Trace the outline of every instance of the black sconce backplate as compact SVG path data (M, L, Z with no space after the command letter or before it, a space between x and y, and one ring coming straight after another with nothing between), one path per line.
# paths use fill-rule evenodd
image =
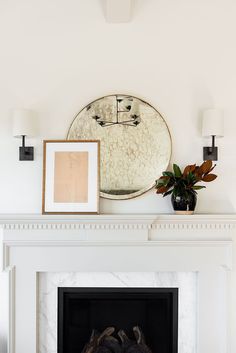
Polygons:
M204 161L208 160L217 161L218 159L218 148L216 147L203 147L203 159Z
M30 147L26 146L28 147L19 147L19 160L22 161L30 161L34 160L34 147Z

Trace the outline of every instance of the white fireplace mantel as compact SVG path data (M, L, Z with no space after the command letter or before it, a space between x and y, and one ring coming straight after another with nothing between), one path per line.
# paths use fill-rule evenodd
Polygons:
M234 228L236 225L236 214L196 214L192 215L156 214L111 214L89 215L46 215L26 214L7 215L0 215L0 226L4 229L42 229L51 228L64 229L105 228L146 228L150 229L163 228L188 228L192 229L207 228Z
M232 251L236 225L236 215L200 215L186 216L164 215L138 215L61 216L23 215L0 215L3 281L7 287L9 292L7 304L9 308L6 319L5 338L2 352L13 353L37 352L38 328L37 309L38 305L37 278L39 272L131 272L174 271L185 272L194 271L198 273L198 301L197 308L198 318L197 341L197 353L225 353L231 352L228 344L230 332L229 302L228 298L229 286L227 272L232 270Z

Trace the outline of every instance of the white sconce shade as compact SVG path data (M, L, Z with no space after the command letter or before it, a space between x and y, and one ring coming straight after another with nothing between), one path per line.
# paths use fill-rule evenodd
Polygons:
M202 136L207 137L211 136L222 137L224 136L224 128L223 115L223 111L219 109L208 109L203 112L202 129Z
M18 109L13 111L13 137L31 136L31 137L35 135L36 131L36 123L34 113L33 111L26 109Z
M215 146L215 138L218 137L222 137L224 136L223 115L223 111L219 109L208 109L203 112L202 129L202 136L207 137L211 137L212 141L212 146L210 147L206 147L208 146L203 147L203 160L214 160L214 161L218 160L218 147Z

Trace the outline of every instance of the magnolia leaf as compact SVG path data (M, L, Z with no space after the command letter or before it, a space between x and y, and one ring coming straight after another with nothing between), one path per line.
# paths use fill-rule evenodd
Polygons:
M182 177L182 173L181 170L177 164L173 164L173 168L175 176L176 177Z
M210 160L206 160L205 163L204 161L200 167L200 171L201 169L202 174L208 173L212 167L212 161Z
M160 184L164 184L165 182L165 180L163 179L160 179L156 180L156 185Z
M169 183L170 179L171 178L167 176L163 176L161 177L157 180L156 181L156 188L160 187L161 186L165 186Z
M191 188L194 190L199 190L207 187L204 186L196 185Z
M158 187L156 192L157 194L161 194L167 192L169 188L165 186L160 186L162 187Z
M209 174L216 166L216 164L214 164L206 174Z
M155 186L156 189L161 188L159 187L165 186L165 182L164 181L162 182L158 182Z
M184 170L183 173L183 177L186 177L190 171L191 165L187 165Z
M196 166L196 164L192 165L190 165L190 172L195 172Z
M205 182L209 182L214 181L217 177L217 175L213 174L206 174L208 175L203 176L202 180Z
M185 177L189 172L195 172L196 166L196 164L192 164L194 165L187 165L185 168L183 173Z
M164 197L172 193L173 191L173 189L172 189L168 191L163 194L163 198Z
M172 172L166 171L162 173L164 175L162 176L174 177L174 174Z
M169 179L169 177L167 176L162 176L158 179Z
M195 174L197 178L201 180L202 175L202 171L200 167L198 166L196 166L194 171L194 175Z

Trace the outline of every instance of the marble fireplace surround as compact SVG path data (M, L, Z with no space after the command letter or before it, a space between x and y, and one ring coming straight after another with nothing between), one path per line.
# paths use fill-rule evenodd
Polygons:
M197 272L91 272L53 273L49 272L43 273L39 273L39 302L38 311L39 353L57 353L57 287L117 287L122 288L137 287L145 288L149 287L153 288L170 287L174 287L179 289L178 328L178 342L179 352L184 353L196 353L196 304L197 276Z
M232 242L236 221L234 216L226 215L203 215L185 216L163 215L138 215L61 216L32 216L28 215L6 216L0 218L2 252L2 268L1 281L8 295L4 307L8 307L6 315L2 348L0 353L40 353L39 345L39 284L43 273L50 277L50 274L87 273L121 273L149 273L187 273L196 273L196 345L194 353L228 353L229 327L228 297L229 291L228 273L232 268Z

